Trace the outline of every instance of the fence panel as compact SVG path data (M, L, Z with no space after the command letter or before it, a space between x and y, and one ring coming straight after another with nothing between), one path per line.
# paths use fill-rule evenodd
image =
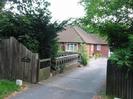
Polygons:
M107 84L106 91L108 95L111 95L122 98L123 99L133 99L133 72L127 72L123 70L118 69L116 65L115 67L113 64L112 65L110 61L108 61L107 70Z

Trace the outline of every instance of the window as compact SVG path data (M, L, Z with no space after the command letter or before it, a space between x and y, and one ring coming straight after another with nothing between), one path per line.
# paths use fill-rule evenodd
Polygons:
M78 48L77 44L73 43L68 43L66 46L66 51L76 52Z
M99 51L101 50L101 45L96 45L96 50Z

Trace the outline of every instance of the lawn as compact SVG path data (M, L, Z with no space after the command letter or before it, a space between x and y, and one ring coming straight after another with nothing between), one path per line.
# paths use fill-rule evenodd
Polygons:
M10 94L15 91L17 91L21 88L14 83L16 82L5 80L0 80L0 99L2 99L6 96Z

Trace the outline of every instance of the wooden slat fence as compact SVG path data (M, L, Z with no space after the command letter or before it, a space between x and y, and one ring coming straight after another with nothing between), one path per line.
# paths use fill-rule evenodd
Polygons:
M0 79L7 79L12 80L21 79L28 82L35 83L38 81L38 72L39 68L38 64L39 58L37 53L33 53L20 43L14 38L12 37L8 39L4 39L0 41Z
M111 95L122 98L123 99L133 99L133 72L128 72L127 74L127 71L121 70L116 67L118 66L114 66L110 61L108 61L107 68L107 84L106 91L108 95Z
M49 59L45 59L39 60L39 57L37 53L33 53L29 50L23 45L16 40L16 39L12 37L8 39L4 39L0 40L0 79L6 79L13 80L20 79L24 81L32 83L36 83L41 80L43 80L49 77L50 75L51 68L52 66L56 67L56 70L60 72L63 71L64 67L64 66L68 66L72 64L77 63L79 58L79 54L73 53L62 53L54 60Z

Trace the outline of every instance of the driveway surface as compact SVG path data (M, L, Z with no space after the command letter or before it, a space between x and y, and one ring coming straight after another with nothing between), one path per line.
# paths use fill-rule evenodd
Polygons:
M103 58L101 58L94 60L94 59L90 61L89 65L85 67L75 68L77 69L67 71L63 74L58 74L58 75L47 80L43 81L36 85L33 85L32 87L25 91L16 95L16 96L9 98L12 99L92 99L92 97L98 94L100 90L101 90L105 87L106 77L106 67L107 59Z

